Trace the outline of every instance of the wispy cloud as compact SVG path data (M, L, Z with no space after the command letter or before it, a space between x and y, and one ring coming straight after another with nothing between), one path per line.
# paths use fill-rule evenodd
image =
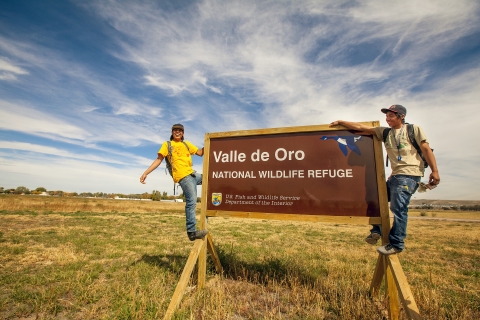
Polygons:
M25 151L33 153L38 153L60 157L65 158L77 159L87 161L91 161L125 165L129 164L126 158L118 158L95 155L96 154L81 154L72 152L68 152L67 150L54 147L50 147L36 144L20 142L6 141L0 141L0 149L8 149L20 151Z
M17 66L13 64L6 59L4 59L0 57L0 80L15 80L17 79L17 75L23 75L28 73L28 72Z
M68 157L52 157L43 153L18 152L13 154L0 149L0 173L2 177L2 187L16 187L22 185L32 189L42 186L50 190L61 190L69 192L94 192L99 191L103 192L136 193L150 192L156 190L171 192L172 187L171 178L160 171L150 175L146 185L140 184L139 178L144 169L143 166L134 165L128 166L113 166L103 162L75 159ZM54 170L47 170L46 166L54 168Z
M185 92L198 95L210 90L220 95L226 93L234 95L238 103L255 101L262 104L258 112L264 115L268 124L276 125L287 122L302 123L333 105L354 105L379 94L377 88L381 87L380 94L390 98L402 99L408 90L423 83L431 70L416 72L422 64L454 44L454 40L472 32L478 6L474 1L465 1L460 5L451 6L446 3L408 1L390 5L380 1L368 1L349 7L344 3L337 5L331 2L267 2L260 4L254 1L220 3L206 0L178 12L165 12L161 7L118 4L112 1L107 5L97 4L99 14L107 19L115 28L129 37L133 42L123 41L122 46L125 50L124 59L135 62L144 68L146 83L155 86L171 95L178 95ZM210 109L202 103L197 108L203 108L217 118L226 120L222 109Z
M39 111L34 108L30 108L0 100L0 129L16 131L33 134L46 134L52 137L58 136L70 139L75 139L82 140L87 138L89 134L84 130L78 127L72 125L54 116L54 115Z

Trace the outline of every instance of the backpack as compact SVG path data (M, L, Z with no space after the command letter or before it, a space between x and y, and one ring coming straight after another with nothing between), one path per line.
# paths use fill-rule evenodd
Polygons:
M423 161L424 164L424 168L428 168L428 164L424 157L422 152L415 138L414 129L414 128L413 124L407 124L407 135L409 139L410 142L416 150L417 152L420 156ZM391 128L385 128L383 132L383 141L385 142L391 130ZM388 168L388 156L387 154L386 161L386 165Z
M173 163L172 158L172 151L173 149L171 145L171 141L167 141L168 149L168 154L166 158L165 156L166 164L166 171L167 169L169 173L173 178L172 168L173 170L172 163ZM188 151L189 153L190 151L188 145L183 141L182 142L186 147Z

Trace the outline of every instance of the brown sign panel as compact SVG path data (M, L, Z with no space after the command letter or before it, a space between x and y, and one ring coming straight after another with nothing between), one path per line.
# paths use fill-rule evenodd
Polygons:
M207 159L208 163L206 192L207 210L224 211L314 215L380 217L380 208L373 137L366 135L360 135L351 131L330 129L325 131L293 132L251 135L230 135L214 134L209 140L208 155Z

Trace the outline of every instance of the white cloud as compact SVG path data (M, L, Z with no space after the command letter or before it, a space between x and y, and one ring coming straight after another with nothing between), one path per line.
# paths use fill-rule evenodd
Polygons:
M17 66L11 63L6 59L0 57L0 80L6 80L8 81L17 79L17 75L23 75L28 74L28 72Z
M0 80L4 80L9 81L17 80L17 78L15 74L4 72L0 72Z
M20 105L11 103L0 99L0 129L5 130L9 130L33 134L39 133L56 136L64 137L70 139L86 139L89 135L89 133L78 127L72 125L46 112L39 111L34 108L25 107Z
M399 2L391 6L381 1L369 1L343 10L333 2L270 2L263 4L246 1L224 3L205 1L184 10L167 13L156 7L110 3L106 6L98 3L99 11L118 30L136 40L134 46L124 40L122 44L127 55L122 58L139 63L145 70L146 84L156 86L174 96L187 92L199 95L210 89L219 94L228 92L220 86L210 85L211 82L220 83L240 101L255 101L264 105L260 111L265 117L267 126L289 123L305 123L305 115L328 109L333 105L351 105L365 98L372 99L377 93L365 93L364 84L388 80L381 93L401 98L405 91L422 83L428 74L427 69L421 78L408 70L415 70L430 57L436 56L455 39L468 34L472 29L471 20L478 5L471 1L465 1L460 5L431 1L420 4L413 1ZM384 49L378 55L395 52L396 59L387 65L378 63L354 66L338 65L338 56L346 55L345 48L376 40L384 41ZM316 64L308 63L303 57L320 39L333 43L320 49ZM226 121L224 109L212 109L201 103L197 108ZM311 25L301 29L296 25L294 15L312 20ZM416 43L409 50L398 53L405 43ZM238 94L234 92L236 88L243 88ZM259 127L254 122L249 125ZM323 19L325 23L314 20Z
M173 184L170 176L165 176L160 168L149 176L146 185L140 184L139 179L146 168L136 165L124 167L115 167L100 162L84 161L78 159L50 157L46 157L39 154L22 153L17 156L7 155L0 153L0 160L1 166L0 171L2 186L6 188L14 188L22 185L32 189L43 186L49 190L60 190L70 192L84 192L135 193L151 192L152 190L167 191L170 195Z
M0 58L0 70L5 71L10 73L19 74L28 74L28 72L19 67L16 66L7 61L7 60Z
M167 81L167 79L163 79L159 76L145 76L147 86L148 85L155 86L161 89L166 91L170 94L175 96L181 92L185 89L185 86L181 86L176 84L172 84Z
M77 159L81 160L101 162L126 165L129 162L125 161L119 161L123 158L114 158L102 157L98 155L92 154L81 154L70 151L64 150L58 148L52 147L29 143L6 141L0 141L0 149L8 149L25 151L34 153L38 153L52 155L65 158Z

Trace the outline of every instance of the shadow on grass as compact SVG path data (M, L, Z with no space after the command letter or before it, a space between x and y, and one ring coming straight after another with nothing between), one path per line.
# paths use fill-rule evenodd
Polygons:
M188 255L167 254L168 255L156 255L154 256L145 254L137 261L133 262L131 266L134 266L140 263L145 263L165 270L176 274L180 274L183 270L188 259Z
M223 268L223 275L227 278L246 281L257 284L266 284L271 281L291 286L295 284L301 284L305 286L313 286L316 281L320 278L326 277L328 273L327 269L317 270L306 270L301 268L291 261L274 258L264 259L260 261L247 261L243 260L234 252L225 250L224 248L216 248L218 256ZM188 254L182 255L173 254L167 255L149 255L145 254L130 266L134 266L141 263L145 263L176 274L180 275L186 265L188 258ZM213 263L208 259L209 272L216 273Z
M290 287L300 284L307 287L313 287L316 281L320 279L328 276L328 270L324 268L312 270L306 270L286 256L285 260L277 258L268 258L260 260L251 259L252 261L243 260L234 251L216 247L217 253L223 268L223 273L226 278L230 278L236 280L242 280L257 284L266 284L271 281L284 284ZM215 272L213 264L210 264L210 271Z

